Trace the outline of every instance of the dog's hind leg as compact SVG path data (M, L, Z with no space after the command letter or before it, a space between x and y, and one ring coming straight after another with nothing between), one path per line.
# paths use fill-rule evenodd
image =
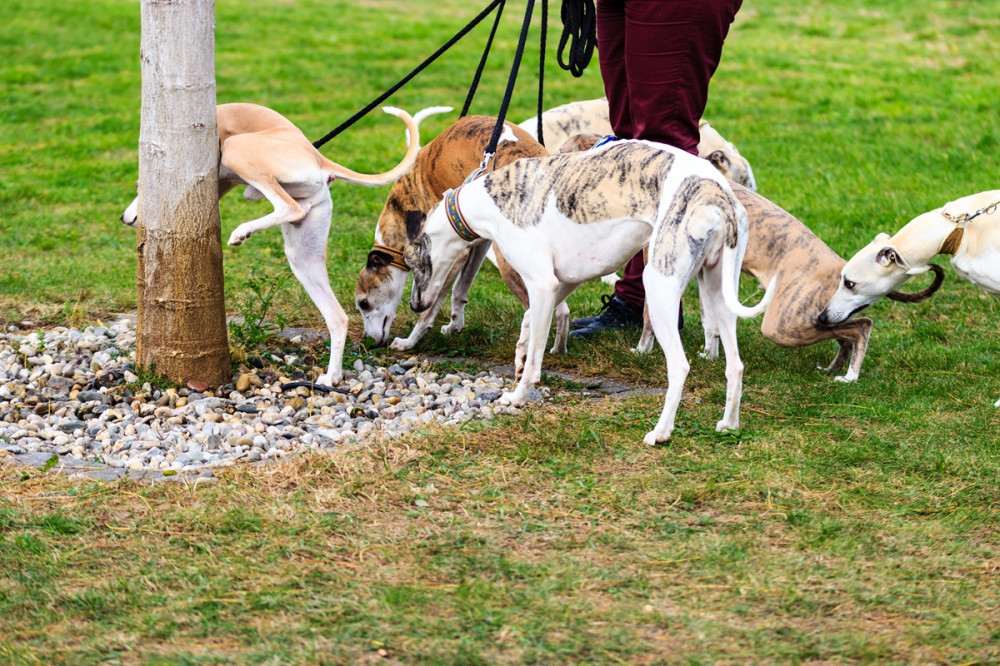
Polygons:
M718 323L714 308L709 299L709 290L704 283L705 277L703 268L698 274L697 278L702 321L705 343L703 351L698 354L704 359L717 359L720 335Z
M832 373L839 371L845 364L850 357L852 359L854 347L852 342L846 339L837 339L836 341L838 346L836 355L828 366L818 366L817 369L825 372Z
M651 328L665 355L668 380L668 386L664 400L664 406L655 427L644 436L643 442L651 447L669 439L674 428L675 417L682 395L683 387L690 369L682 344L678 327L680 300L680 293L684 285L676 276L666 276L653 270L648 264L643 276Z
M275 147L271 145L260 145L260 138L248 134L231 136L225 143L222 152L220 168L233 173L248 185L245 195L251 201L263 194L275 209L270 214L241 224L232 232L228 241L228 245L239 245L254 233L280 224L301 222L309 212L311 199L315 199L320 190L328 189L328 185L321 171L317 168L303 167L295 172L282 175L272 172L273 164L261 160L260 151ZM313 193L308 195L297 192L298 199L292 197L280 184L279 178L295 178L281 182L295 182L304 193L307 189Z
M557 305L555 311L556 330L552 348L550 349L550 353L555 353L566 354L569 328L570 312L568 305L564 300Z
M650 324L649 303L644 301L643 310L643 323L641 335L636 347L630 350L635 353L644 354L648 353L652 350L654 339L654 335L651 323ZM649 263L649 246L645 245L642 251L644 265Z
M523 374L526 358L526 353L530 332L530 323L531 319L530 308L525 310L522 320L518 340L515 347L514 374L515 380L520 380Z
M725 355L727 384L726 399L723 417L716 425L716 431L739 430L739 412L742 394L742 384L744 365L740 359L737 340L737 315L726 305L722 293L722 280L733 278L724 275L722 261L711 268L703 268L700 274L699 286L701 295L709 310L713 313Z
M643 308L643 326L639 341L635 347L631 349L632 352L642 354L649 353L652 349L654 341L654 334L650 319L648 301Z
M309 216L300 224L283 224L281 228L284 240L286 256L292 271L319 310L327 326L330 337L330 361L326 373L317 378L316 383L334 385L341 381L343 374L343 357L348 329L348 316L338 302L331 288L326 263L326 249L332 203L328 190L322 190L325 195L311 207Z

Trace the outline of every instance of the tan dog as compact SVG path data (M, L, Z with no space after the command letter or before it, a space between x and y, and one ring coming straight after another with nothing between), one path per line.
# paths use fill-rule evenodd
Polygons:
M349 319L333 294L326 266L326 249L332 211L329 184L336 179L371 187L389 184L403 176L415 162L419 146L418 124L406 112L387 106L383 110L402 119L407 126L409 145L403 160L391 170L381 174L370 175L358 173L333 162L322 155L293 123L274 110L254 104L234 103L217 106L217 120L220 143L219 198L241 183L247 185L243 196L252 202L265 197L275 209L269 215L238 225L229 238L229 245L239 245L255 232L281 225L286 256L291 269L323 316L330 335L331 355L328 370L315 381L319 384L337 384L342 378L342 361ZM139 200L138 196L121 216L122 223L135 226L139 217Z
M459 120L420 150L414 168L392 187L380 215L375 234L375 244L357 281L354 301L364 318L365 334L373 338L376 345L385 344L409 275L409 268L401 256L407 244L406 217L416 213L425 214L440 202L445 191L459 187L468 176L481 165L483 154L495 127L496 118L482 116L469 116ZM486 244L471 251L457 271L450 276L431 308L424 311L408 338L396 338L390 346L398 351L411 349L432 325L449 287L453 281L451 321L441 329L443 334L458 332L464 327L464 307L467 302L469 288L490 246ZM488 171L505 166L523 157L536 157L549 154L542 146L518 127L507 123L495 155L488 164ZM520 278L500 256L498 262L502 279L526 307L527 293ZM562 329L562 348L564 352L569 310L563 303L558 314L557 329Z
M938 254L952 255L951 264L958 274L995 296L1000 295L1000 190L991 190L968 196L946 204L942 207L918 216L908 223L893 236L880 234L846 263L841 271L839 285L820 315L821 322L832 325L847 321L914 275L937 268L928 262ZM994 405L1000 407L1000 399Z
M550 149L561 146L575 134L597 134L601 136L612 134L607 98L591 100L572 102L543 112L543 138L546 146ZM698 156L710 161L729 180L756 191L756 184L751 166L732 143L723 138L708 122L703 119L698 123L701 136L698 146ZM518 124L537 140L537 116Z

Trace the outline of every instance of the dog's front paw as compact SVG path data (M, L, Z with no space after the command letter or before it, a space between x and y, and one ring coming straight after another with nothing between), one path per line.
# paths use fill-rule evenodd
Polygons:
M340 372L326 373L320 375L315 379L315 384L320 385L334 387L338 385L343 380L343 373L341 370Z
M448 324L441 327L440 331L442 335L450 335L453 333L460 333L464 328L464 322L460 321L453 320Z
M526 402L523 396L519 395L519 392L516 388L514 391L508 392L504 392L497 401L497 404L505 406L522 407Z
M409 351L415 346L415 342L410 340L409 338L400 338L396 337L389 346L389 349L397 351Z
M643 439L643 443L648 446L653 447L670 439L670 433L667 433L664 437L659 437L654 429L646 434Z
M733 422L730 422L725 419L721 419L723 420L718 421L715 428L717 432L735 431L740 429L738 419Z
M228 245L233 246L237 246L243 243L246 239L250 237L251 233L242 231L240 227L237 227L232 233L228 241Z

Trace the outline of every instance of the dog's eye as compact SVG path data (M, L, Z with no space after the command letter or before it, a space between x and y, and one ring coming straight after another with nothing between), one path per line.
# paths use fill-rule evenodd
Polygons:
M367 299L363 299L357 303L360 310L364 311L368 311L370 309L370 305L368 300Z
M848 290L853 291L856 285L856 282L848 279L844 278L843 282L843 286Z

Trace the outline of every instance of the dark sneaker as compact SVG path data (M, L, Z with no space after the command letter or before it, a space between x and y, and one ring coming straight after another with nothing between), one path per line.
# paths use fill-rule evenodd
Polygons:
M571 330L574 330L587 327L601 316L609 307L611 302L615 297L608 295L601 295L601 300L602 304L597 314L589 317L572 320L570 326Z
M571 327L570 336L581 338L587 338L607 330L636 329L641 329L643 322L643 312L641 308L637 308L616 297L603 296L601 310L596 316L573 321Z

